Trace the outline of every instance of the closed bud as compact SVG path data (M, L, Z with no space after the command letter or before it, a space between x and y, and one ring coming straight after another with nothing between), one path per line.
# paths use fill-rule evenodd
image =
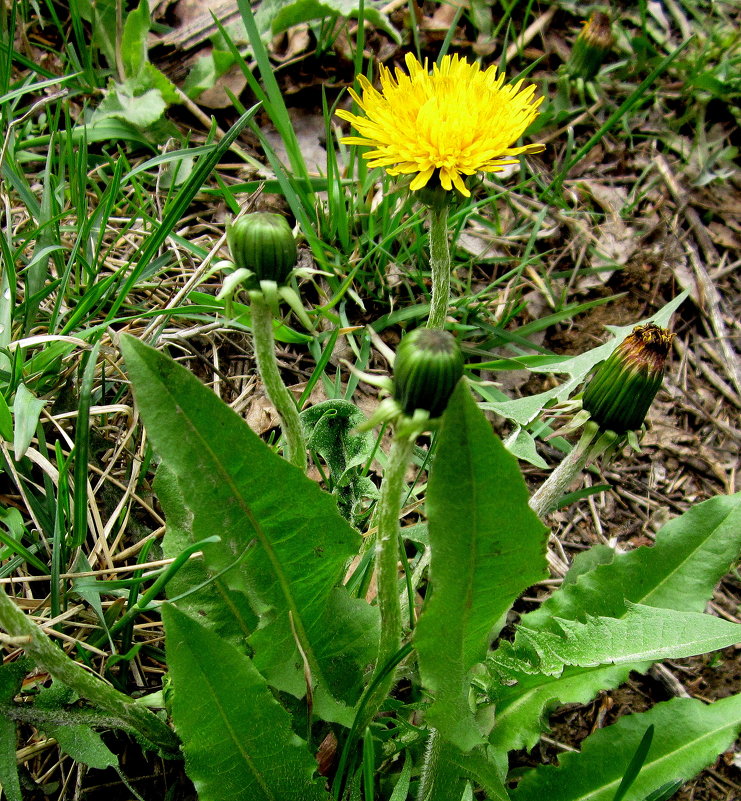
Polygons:
M583 408L590 413L590 417L602 429L621 434L639 429L643 423L649 408L662 383L665 363L674 334L650 323L635 328L599 368L587 386L582 399Z
M273 281L279 285L285 284L289 274L297 261L297 249L295 239L287 220L280 214L257 212L244 216L229 226L227 232L227 239L232 258L237 267L251 270L258 281Z
M394 391L393 396L405 415L412 417L417 409L429 412L430 419L442 415L457 384L463 374L463 357L456 339L447 331L435 329L421 328L415 330L403 338L397 350L394 366Z
M604 60L614 43L610 18L602 12L594 11L575 41L567 67L568 72L585 80L591 80L598 72Z

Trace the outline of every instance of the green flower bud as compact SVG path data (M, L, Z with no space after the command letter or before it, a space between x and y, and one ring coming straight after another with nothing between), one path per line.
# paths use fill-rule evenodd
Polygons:
M643 423L647 412L662 383L665 363L674 335L666 330L650 323L635 328L599 368L587 386L582 399L582 405L601 429L621 434L639 429Z
M463 357L456 339L447 331L435 329L419 328L404 337L397 350L394 368L394 398L401 408L404 414L411 417L416 410L426 410L431 418L437 418L443 413L454 390L463 373Z
M285 284L288 276L297 261L297 249L295 239L286 219L278 214L257 212L244 216L228 227L227 239L232 258L237 267L252 270L258 282L265 280L273 281L280 285Z
M594 11L575 41L567 67L567 71L576 77L580 77L586 80L591 80L598 72L604 60L614 43L610 18L602 12Z

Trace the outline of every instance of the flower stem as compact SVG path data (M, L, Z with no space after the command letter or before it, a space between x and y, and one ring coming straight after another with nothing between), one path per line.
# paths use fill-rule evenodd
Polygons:
M432 282L432 294L429 318L427 324L428 328L444 329L450 297L450 278L451 262L448 238L448 203L444 202L430 207L430 262Z
M418 801L430 801L433 797L432 793L435 789L441 750L441 742L438 730L434 728L430 728L425 749L425 753L420 776L419 787L417 797Z
M305 473L307 466L306 449L302 427L295 401L282 381L275 354L272 312L267 302L256 293L251 295L252 326L258 371L263 381L269 398L280 416L286 443L286 459Z
M596 425L587 423L580 439L571 451L553 471L540 488L534 493L529 502L530 506L541 519L554 510L559 499L563 496L566 489L576 476L582 471L586 464L590 454L592 442L601 431Z
M102 679L90 673L68 656L43 633L41 629L30 620L6 594L4 590L0 589L0 627L13 637L19 639L19 643L41 668L45 670L55 679L66 685L83 698L92 703L109 716L120 720L122 724L138 732L153 744L170 753L176 753L179 749L179 740L173 731L153 713L109 685Z
M398 570L399 552L399 517L405 473L410 460L414 438L395 433L382 483L378 505L376 555L378 599L381 621L381 629L378 656L372 680L376 678L396 655L401 647L402 625ZM387 696L393 684L395 671L391 670L377 685L365 705L363 719L358 726L358 731L364 731Z

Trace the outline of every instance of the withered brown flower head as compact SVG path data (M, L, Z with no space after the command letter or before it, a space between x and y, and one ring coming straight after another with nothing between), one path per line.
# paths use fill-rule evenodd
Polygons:
M663 381L664 367L670 349L674 334L652 323L648 323L635 328L601 365L587 386L582 399L583 408L590 413L592 419L603 429L613 431L620 434L640 428L651 404Z

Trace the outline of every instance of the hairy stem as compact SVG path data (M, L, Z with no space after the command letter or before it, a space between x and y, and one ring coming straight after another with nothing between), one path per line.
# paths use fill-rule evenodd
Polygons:
M173 731L154 714L125 695L107 684L103 679L90 673L68 656L39 629L0 588L0 627L13 637L21 639L21 645L40 667L44 669L55 679L66 685L83 698L97 706L104 714L118 719L126 726L138 732L153 744L170 753L176 753L179 748L179 740Z
M382 483L378 504L376 558L378 593L378 603L381 619L381 630L378 656L372 680L377 678L384 670L387 665L397 654L401 646L402 625L398 570L399 554L399 518L405 474L412 452L413 438L395 433ZM393 685L394 671L390 670L378 683L365 705L364 718L357 731L363 731L366 725L371 721Z
M584 468L589 457L592 443L599 431L596 426L587 424L580 439L572 450L552 472L548 478L530 499L529 504L539 517L543 518L556 508L557 503L573 480Z
M110 729L119 729L131 731L131 725L118 717L102 714L93 709L42 709L29 704L10 704L0 702L0 715L12 720L32 725L43 730L45 726L74 725L82 725Z
M448 238L448 203L444 202L430 207L430 260L432 283L432 293L430 311L427 327L431 328L444 329L450 294L450 278L451 262Z
M252 326L258 371L265 386L269 398L281 418L286 445L286 459L305 473L307 466L306 446L296 403L281 378L275 354L272 313L269 306L265 300L256 295L251 295Z
M419 788L417 796L417 801L429 801L433 798L438 770L441 747L440 737L437 729L431 728L429 731L428 738L425 749L425 753L420 775Z

